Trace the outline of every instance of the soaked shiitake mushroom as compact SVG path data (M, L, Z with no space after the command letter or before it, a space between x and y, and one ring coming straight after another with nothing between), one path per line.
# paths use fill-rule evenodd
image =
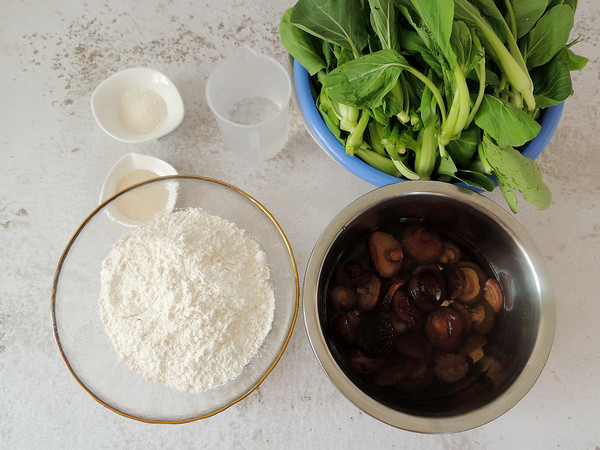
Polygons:
M373 375L373 380L376 385L381 386L391 386L397 384L412 372L414 365L411 361L406 360L396 355L394 355L387 359L380 370Z
M476 334L470 334L465 340L459 349L457 353L464 355L469 357L473 363L475 363L482 359L485 355L483 348L487 343L487 340L484 336Z
M373 309L377 305L381 291L381 281L378 277L373 275L368 283L356 289L358 295L357 304L357 308L362 311L369 311Z
M353 288L357 288L363 286L369 282L372 275L370 270L363 267L356 261L348 261L344 266L344 272L349 283Z
M486 282L484 288L484 297L487 302L491 305L495 313L498 313L502 309L503 305L503 299L499 284L497 281L490 277Z
M399 391L407 393L412 393L421 391L431 384L435 377L434 374L432 365L425 363L415 363L412 371L397 384L395 386Z
M490 332L493 327L495 320L495 314L491 305L487 301L483 300L473 305L469 305L467 309L471 317L471 321L472 325L471 329L473 333L484 335Z
M444 264L453 264L458 263L461 259L462 255L461 251L457 245L447 240L442 240L442 248L441 253L438 259L438 261Z
M331 290L328 298L330 303L336 310L340 310L344 311L353 309L357 303L358 299L358 294L355 289L353 289L343 286L334 286Z
M464 320L463 323L465 327L465 335L468 335L471 331L471 316L465 305L464 305L459 302L452 302L449 306L459 312L462 316Z
M408 328L405 322L403 321L396 315L391 311L382 313L392 324L398 336L404 333L408 330Z
M486 372L486 376L490 381L492 383L497 386L501 385L505 381L509 374L507 365L500 361L494 360Z
M446 298L446 282L438 266L433 265L423 265L416 268L413 272L409 282L409 291L417 306L424 311L430 311L441 305Z
M410 277L410 274L402 271L398 275L389 285L386 290L384 295L379 299L377 306L379 310L384 311L389 311L392 305L392 301L393 297L397 290L406 284Z
M401 243L395 239L393 235L380 231L375 231L369 236L368 245L371 261L375 270L380 276L385 278L394 276L399 272L402 267L403 251Z
M461 313L451 307L443 306L434 310L427 315L425 326L425 335L431 344L438 349L448 352L455 350L460 346L466 334L466 328L465 321Z
M385 356L394 350L396 343L396 333L391 321L384 316L379 314L361 314L359 323L356 329L356 335L355 342L362 352L367 356L375 358L379 358Z
M432 344L420 333L418 333L409 331L397 337L396 350L397 353L410 360L418 362L427 363L432 362L434 351Z
M498 281L483 270L485 263L478 252L461 245L443 230L433 231L424 225L412 223L391 225L369 234L344 250L329 280L327 296L327 311L329 334L346 365L364 384L377 387L377 393L420 399L423 391L427 397L440 395L460 399L464 392L475 395L480 391L470 388L482 378L488 387L497 370L486 377L486 371L495 364L498 348L497 335L491 332L504 306L504 298Z
M330 328L335 339L343 345L347 346L354 342L355 334L355 330L360 320L358 315L353 311L340 311L334 315L331 321Z
M361 374L371 374L377 371L382 367L385 362L385 358L376 358L370 357L366 355L359 349L355 347L348 348L348 353L350 364L355 371Z
M405 252L421 264L428 264L437 261L442 251L442 243L439 237L435 234L430 232L424 227L420 225L414 225L407 228L402 234L401 239L401 243Z
M404 322L410 331L417 331L421 330L423 323L423 312L414 304L414 300L407 295L402 289L398 289L395 293L392 299L392 310L394 314Z
M461 380L468 372L469 366L466 358L462 355L444 352L445 353L438 353L434 360L434 373L437 378L445 382L452 383Z
M466 304L473 304L479 301L483 296L483 291L486 280L487 282L487 277L481 268L476 264L466 261L462 261L458 265L465 276L465 282L463 290L457 295L456 299Z
M455 300L463 291L465 287L466 282L466 278L465 274L461 268L457 265L453 264L445 268L444 273L446 277L447 293L448 300Z

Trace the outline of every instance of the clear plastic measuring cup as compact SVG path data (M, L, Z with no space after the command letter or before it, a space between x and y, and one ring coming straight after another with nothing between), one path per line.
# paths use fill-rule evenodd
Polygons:
M219 63L207 80L205 91L207 102L215 116L227 148L236 154L257 161L266 160L276 155L285 146L288 136L289 101L291 93L291 84L289 76L283 66L272 58L257 53L245 45L233 56Z

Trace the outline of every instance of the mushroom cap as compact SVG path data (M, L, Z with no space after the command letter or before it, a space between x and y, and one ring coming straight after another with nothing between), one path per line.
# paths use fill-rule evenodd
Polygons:
M425 324L425 335L431 344L438 349L448 352L454 351L461 345L466 333L467 328L462 314L453 308L446 306L441 306L429 313L427 316Z

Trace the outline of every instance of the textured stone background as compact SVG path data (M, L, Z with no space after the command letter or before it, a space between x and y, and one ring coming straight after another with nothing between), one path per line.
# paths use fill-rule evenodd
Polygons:
M180 426L150 425L123 418L95 402L75 383L62 362L53 339L50 316L50 298L54 274L61 252L79 225L96 205L103 181L113 163L126 152L134 151L164 158L182 173L205 175L233 183L261 201L277 219L292 243L301 281L311 249L325 226L345 205L374 187L350 174L322 152L305 131L296 109L292 109L290 139L282 153L265 163L254 167L222 150L222 140L204 99L204 83L213 65L244 43L287 64L287 55L278 38L278 19L293 2L276 0L173 0L84 2L69 0L58 2L6 0L0 16L0 157L2 172L0 179L0 440L2 448L162 448L166 447L273 448L596 448L600 447L600 326L599 280L600 256L600 154L598 140L600 68L600 3L595 0L580 0L572 37L582 36L575 50L591 60L581 73L573 73L574 95L567 101L557 133L538 161L554 197L550 210L540 212L521 201L517 218L534 238L547 262L557 295L557 323L555 343L546 368L530 393L509 412L488 425L456 435L428 436L396 430L365 415L339 393L320 368L310 348L301 316L284 357L263 384L246 399L212 418ZM90 112L90 96L96 85L117 70L144 65L163 71L176 83L185 100L186 118L175 132L157 142L133 146L114 141L100 130ZM504 205L499 191L488 196Z

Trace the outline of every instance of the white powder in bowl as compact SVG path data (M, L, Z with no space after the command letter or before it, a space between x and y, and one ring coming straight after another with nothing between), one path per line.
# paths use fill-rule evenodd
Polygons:
M122 361L148 380L165 384L180 391L203 392L219 386L236 377L258 351L271 327L274 313L274 297L266 255L248 234L231 222L197 208L182 211L158 214L152 221L131 230L116 243L102 264L99 305L102 322Z
M157 93L150 89L144 88L139 89L133 89L125 93L122 98L119 105L119 113L120 119L124 127L130 132L134 134L145 134L156 130L165 122L167 115L167 106L165 100Z

